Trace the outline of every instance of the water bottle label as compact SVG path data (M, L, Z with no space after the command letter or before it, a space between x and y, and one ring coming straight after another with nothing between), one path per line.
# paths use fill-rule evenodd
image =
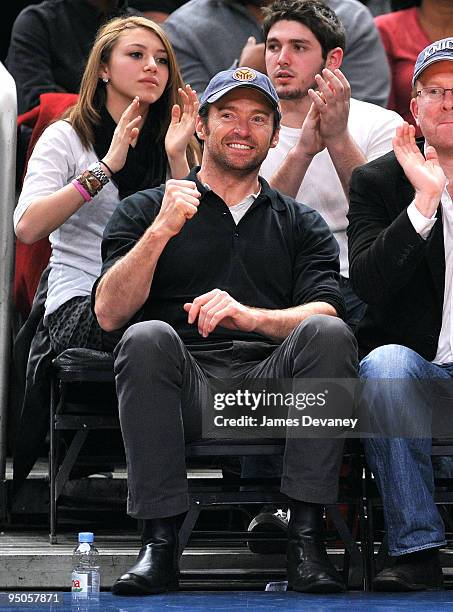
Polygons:
M82 599L88 598L88 576L86 573L82 573L72 572L72 586L71 590L74 597Z

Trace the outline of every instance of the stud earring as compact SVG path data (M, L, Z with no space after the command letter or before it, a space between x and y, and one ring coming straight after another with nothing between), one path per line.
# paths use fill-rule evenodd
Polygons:
M109 81L110 80L106 77L104 77L103 76L102 81L107 84Z

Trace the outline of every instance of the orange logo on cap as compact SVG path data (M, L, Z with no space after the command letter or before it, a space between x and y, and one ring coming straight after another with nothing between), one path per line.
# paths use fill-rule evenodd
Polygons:
M256 72L249 68L239 68L232 75L235 80L242 81L242 82L247 81L252 81L256 79L257 77Z

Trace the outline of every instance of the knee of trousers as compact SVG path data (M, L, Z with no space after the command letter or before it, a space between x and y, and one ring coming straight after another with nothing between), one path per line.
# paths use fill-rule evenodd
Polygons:
M343 356L350 355L356 359L357 351L357 344L355 338L348 325L340 318L328 315L317 314L309 317L298 325L293 332L295 336L297 350L301 350L305 348L309 342L315 343L317 350L321 352L326 351L334 351Z
M172 326L165 322L157 320L152 320L134 324L127 329L114 351L115 363L118 363L124 356L129 363L134 363L140 365L145 363L149 364L153 363L157 366L167 361L168 357L172 355L181 355L181 349L182 341Z
M431 399L429 382L423 379L423 360L419 354L405 346L394 344L389 344L377 348L361 361L359 368L359 375L362 380L359 406L374 418L382 431L397 438L430 436L431 418L429 410Z
M419 354L406 346L394 344L389 344L377 348L370 352L359 364L359 374L361 378L368 379L372 378L381 379L396 379L419 378L420 366L422 359Z

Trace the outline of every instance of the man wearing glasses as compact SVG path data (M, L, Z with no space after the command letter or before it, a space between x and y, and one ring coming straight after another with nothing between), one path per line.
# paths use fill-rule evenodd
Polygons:
M439 559L439 548L445 544L444 527L433 500L434 482L431 461L431 435L439 436L439 414L444 418L444 434L448 436L448 406L452 406L453 366L453 179L453 36L433 43L421 52L415 64L411 110L424 138L415 142L415 128L406 123L397 129L393 142L394 152L355 170L352 175L348 234L351 278L354 290L369 305L356 333L364 357L360 365L360 376L366 380L362 405L367 405L375 425L389 425L392 437L374 436L364 440L367 459L375 477L383 502L390 561L374 580L374 589L385 591L412 591L442 587L442 571ZM415 435L401 423L423 424Z

